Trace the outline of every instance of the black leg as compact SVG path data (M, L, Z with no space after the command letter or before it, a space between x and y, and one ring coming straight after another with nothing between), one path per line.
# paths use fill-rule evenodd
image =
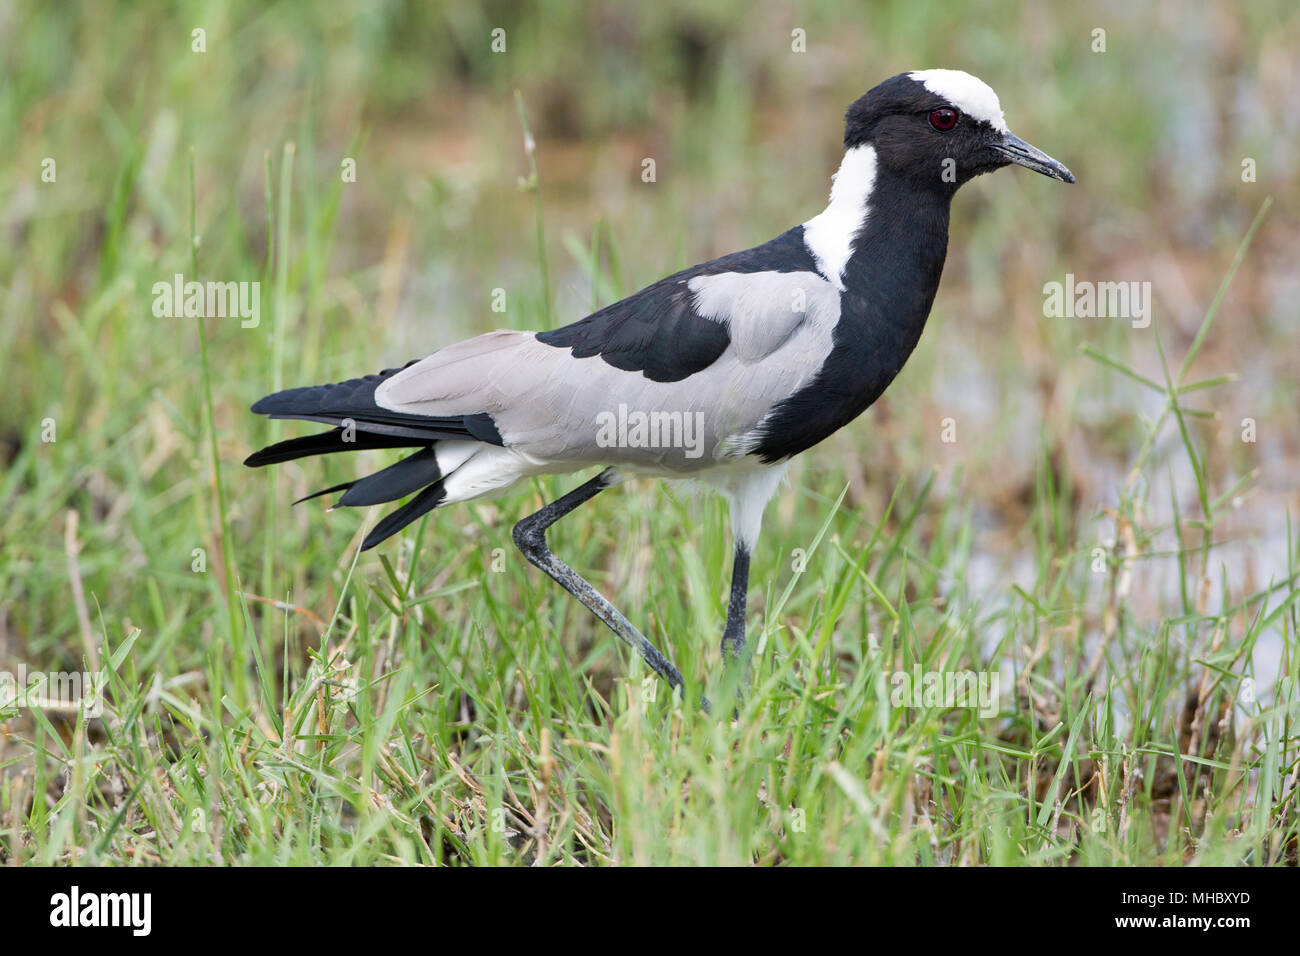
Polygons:
M612 484L611 470L607 469L583 485L521 520L513 529L513 539L520 550L531 563L544 571L589 609L621 639L638 652L652 669L675 689L683 688L683 680L679 672L649 640L643 635L605 598L590 584L550 551L545 541L545 532L551 525Z
M745 625L750 556L749 550L743 542L737 541L735 549L732 583L727 617L722 640L722 652L724 665L739 661L743 655L746 641L745 632Z

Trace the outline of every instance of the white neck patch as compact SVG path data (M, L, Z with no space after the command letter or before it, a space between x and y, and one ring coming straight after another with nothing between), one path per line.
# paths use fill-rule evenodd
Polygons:
M816 261L820 272L839 290L844 290L843 273L852 252L852 244L865 223L869 212L869 201L876 177L876 152L870 145L861 145L848 150L833 178L829 204L823 212L804 223L804 242Z
M998 96L988 85L972 75L959 70L933 69L911 72L908 77L925 86L927 90L943 98L959 110L977 120L987 122L995 129L1004 133L1008 131Z

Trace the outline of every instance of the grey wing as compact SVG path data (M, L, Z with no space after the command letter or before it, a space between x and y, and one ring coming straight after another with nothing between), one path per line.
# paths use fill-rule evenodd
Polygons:
M752 434L769 411L812 379L829 354L840 307L838 290L816 273L767 271L674 277L645 291L659 296L674 325L669 351L662 326L646 320L642 331L616 311L619 304L601 312L612 331L601 341L598 325L577 323L558 332L581 328L583 337L516 331L495 331L445 348L384 381L375 391L376 403L395 412L433 416L489 414L506 447L537 465L613 464L648 473L675 474L698 471L750 450ZM656 303L632 303L644 312Z

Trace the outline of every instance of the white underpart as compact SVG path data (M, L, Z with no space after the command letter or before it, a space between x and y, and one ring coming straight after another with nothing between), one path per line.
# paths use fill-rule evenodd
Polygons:
M449 476L463 465L470 458L484 446L480 443L475 441L440 441L433 445L435 458L440 475Z
M987 122L995 129L1004 133L1008 131L998 96L987 84L972 75L960 70L933 69L911 72L908 77L925 85L927 90L941 97L965 114L977 120Z
M843 272L852 253L853 242L863 227L869 212L869 201L876 177L876 152L870 145L861 145L848 150L834 176L829 203L824 211L804 224L804 241L817 263L820 271L840 290L844 289Z
M474 450L461 461L459 465L442 479L446 496L441 505L457 503L478 498L493 497L506 491L523 478L539 473L525 458L508 449L486 444L463 442L450 442L454 445L475 445ZM443 456L441 446L438 455L440 467Z
M700 481L718 491L729 501L732 529L736 542L744 546L747 551L752 552L760 532L764 508L776 492L788 469L788 461L773 465L743 464L710 472L700 476Z

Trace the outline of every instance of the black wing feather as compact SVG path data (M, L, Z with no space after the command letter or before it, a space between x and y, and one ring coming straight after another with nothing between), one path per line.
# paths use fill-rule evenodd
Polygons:
M407 445L423 444L442 439L472 439L499 445L504 444L490 416L484 413L460 416L430 416L392 411L378 406L374 397L377 386L402 369L387 369L379 373L338 383L289 389L268 395L250 407L254 413L267 415L272 418L306 420L336 425L353 424L357 430L398 438L412 439Z

